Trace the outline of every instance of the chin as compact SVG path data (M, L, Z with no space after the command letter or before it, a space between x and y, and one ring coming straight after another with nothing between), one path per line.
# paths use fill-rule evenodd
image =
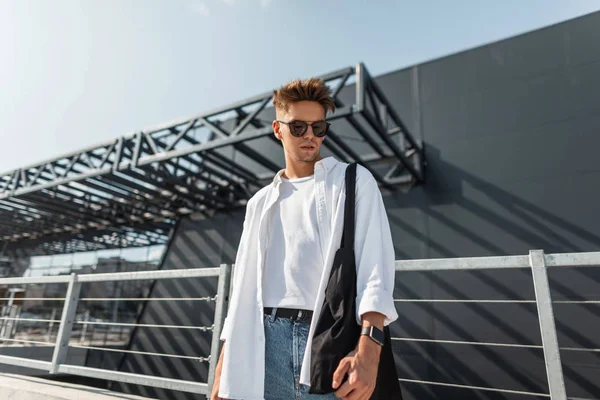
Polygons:
M297 159L300 162L313 162L319 158L319 153L317 153L311 156L302 155L304 156L298 156Z

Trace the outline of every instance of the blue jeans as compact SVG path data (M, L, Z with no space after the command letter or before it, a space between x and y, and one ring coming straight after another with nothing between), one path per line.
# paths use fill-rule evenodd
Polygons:
M274 317L270 315L264 317L265 335L265 400L335 400L339 398L332 393L323 395L308 394L309 387L299 383L300 372L309 330L309 323L305 321L294 321L288 318Z

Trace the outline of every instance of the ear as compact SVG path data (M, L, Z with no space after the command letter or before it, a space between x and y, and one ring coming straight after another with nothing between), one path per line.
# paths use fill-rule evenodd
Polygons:
M281 130L280 125L277 121L273 121L272 126L274 133L275 137L279 140L281 141L282 139L281 134Z

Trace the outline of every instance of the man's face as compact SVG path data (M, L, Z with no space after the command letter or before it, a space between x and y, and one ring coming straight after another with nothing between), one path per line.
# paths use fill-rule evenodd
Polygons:
M291 134L289 126L285 124L274 122L273 125L275 135L282 143L287 156L293 160L299 162L314 162L320 160L320 150L324 138L315 137L311 125L302 137L296 137ZM318 102L310 101L302 101L290 104L288 111L278 111L277 119L285 122L298 121L303 121L309 123L325 120L325 112L322 106Z

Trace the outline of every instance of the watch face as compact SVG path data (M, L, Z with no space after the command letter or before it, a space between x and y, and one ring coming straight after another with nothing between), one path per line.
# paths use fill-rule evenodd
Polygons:
M384 344L385 337L384 332L375 327L372 327L371 333L371 337L376 341L383 346Z
M369 326L371 327L363 327L361 334L369 336L371 339L377 343L382 346L384 345L385 335L383 331L374 326Z

